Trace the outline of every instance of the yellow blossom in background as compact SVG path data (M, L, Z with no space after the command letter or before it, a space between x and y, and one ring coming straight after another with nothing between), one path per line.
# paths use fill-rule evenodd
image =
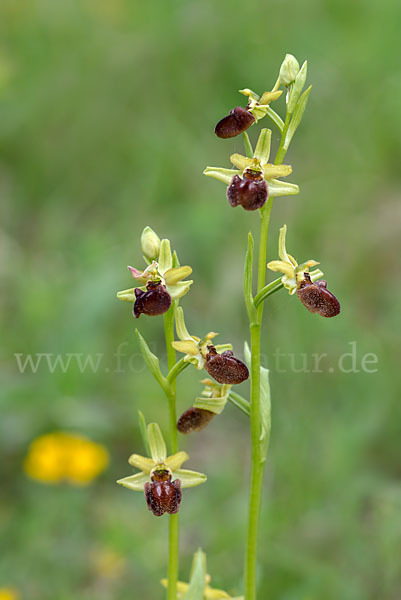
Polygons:
M46 483L52 483L56 484L64 481L76 485L87 485L105 469L109 461L108 453L105 447L82 436L61 432L55 432L38 437L32 442L24 463L24 469L27 475L34 479Z
M0 588L0 600L19 600L20 597L17 591L13 588Z

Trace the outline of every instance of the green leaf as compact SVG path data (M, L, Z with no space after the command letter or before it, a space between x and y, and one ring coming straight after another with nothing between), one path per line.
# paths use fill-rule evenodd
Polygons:
M141 352L148 367L152 374L159 384L164 390L168 389L169 385L166 378L163 375L160 368L159 361L158 357L150 351L149 347L140 332L136 328L136 333L139 343Z
M287 110L290 114L294 111L297 101L301 94L305 84L307 73L307 61L305 61L302 66L291 88L287 105Z
M147 428L150 451L150 454L153 460L157 463L164 463L167 457L167 451L165 442L159 426L157 423L150 423Z
M271 142L271 130L265 128L261 130L261 131L259 136L254 154L255 159L256 158L263 164L268 162L270 154Z
M250 322L254 322L256 318L256 309L254 304L253 295L252 285L253 271L253 252L254 244L253 237L251 231L248 234L248 246L245 259L244 276L243 287L245 302Z
M141 435L145 448L147 455L150 455L150 451L147 433L147 427L145 418L142 412L143 411L138 410L138 414L139 426Z
M283 147L286 151L289 146L293 136L301 121L305 110L310 92L312 88L312 85L310 85L301 96L298 101L295 108L291 121L286 134Z
M184 600L204 600L204 594L206 583L206 555L199 549L194 556L192 568L190 583L189 587L183 599Z
M269 442L271 425L271 404L269 378L269 370L261 366L260 369L260 398L261 420L261 426L259 452L259 459L262 463L266 461L267 451ZM247 342L245 342L244 349L245 360L249 368L251 367L251 351Z
M269 370L261 366L260 369L260 398L261 420L261 427L259 453L260 462L265 462L266 460L267 453L270 436L271 424L271 403L269 377Z

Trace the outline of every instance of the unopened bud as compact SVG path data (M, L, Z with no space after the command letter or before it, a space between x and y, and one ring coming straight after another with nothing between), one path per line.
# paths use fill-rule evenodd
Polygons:
M288 86L294 82L298 73L300 69L299 64L295 57L290 54L286 54L285 58L281 65L279 75L280 81L283 85Z
M158 259L160 250L160 239L156 233L148 226L146 226L143 231L141 235L141 243L142 251L145 257L150 261Z

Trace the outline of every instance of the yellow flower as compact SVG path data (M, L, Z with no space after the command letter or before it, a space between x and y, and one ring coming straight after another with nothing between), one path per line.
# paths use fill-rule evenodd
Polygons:
M13 588L0 588L0 600L19 600L20 597L17 591Z
M27 475L41 482L57 484L64 481L76 485L87 485L106 468L109 460L108 452L104 446L90 440L83 436L61 432L55 432L38 437L32 442L24 463L24 469Z

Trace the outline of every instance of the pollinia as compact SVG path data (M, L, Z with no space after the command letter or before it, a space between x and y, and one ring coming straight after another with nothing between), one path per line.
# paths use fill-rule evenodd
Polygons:
M162 239L149 227L145 227L141 237L141 246L145 264L142 269L128 267L135 281L134 287L117 293L118 298L133 304L134 318L162 317L165 336L168 372L163 373L157 358L137 329L137 339L146 364L166 397L170 424L169 441L171 453L168 457L165 440L157 423L146 424L145 417L139 411L139 423L147 456L133 454L128 462L139 471L117 481L123 486L144 495L143 508L147 508L157 517L169 514L169 543L168 577L161 582L167 591L167 600L202 600L206 598L232 598L227 592L212 588L206 570L206 557L200 550L195 553L189 583L178 580L179 507L190 498L186 489L207 482L204 473L181 468L189 458L185 451L179 450L179 434L199 434L230 402L250 419L251 470L244 565L243 594L236 599L255 600L257 596L256 580L257 552L262 485L269 443L271 402L268 370L261 362L261 334L264 303L272 294L285 289L311 312L329 319L339 314L341 306L334 294L329 291L315 260L297 261L286 249L287 225L280 228L278 244L278 259L266 263L267 245L270 216L275 198L299 193L298 185L287 180L294 169L283 160L304 114L311 88L306 88L307 62L300 67L294 56L286 55L274 86L260 95L247 88L239 91L246 99L246 106L236 106L216 124L215 135L225 139L243 135L244 155L235 153L229 157L233 168L207 166L203 173L226 185L227 210L231 207L259 213L260 230L257 254L255 258L253 234L249 232L243 283L245 305L249 320L250 340L244 345L244 361L238 357L240 349L233 349L230 343L216 344L214 331L197 335L189 334L180 301L192 288L191 267L182 266L168 239ZM202 373L200 394L189 406L181 406L178 418L176 383L178 376L189 367ZM262 128L253 147L248 132L266 118L271 120L281 137L275 157L271 157L271 129ZM271 107L285 92L285 114L283 118ZM249 399L236 392L235 386L249 379L250 383ZM266 284L267 269L281 274L278 278ZM252 278L256 262L257 279Z

